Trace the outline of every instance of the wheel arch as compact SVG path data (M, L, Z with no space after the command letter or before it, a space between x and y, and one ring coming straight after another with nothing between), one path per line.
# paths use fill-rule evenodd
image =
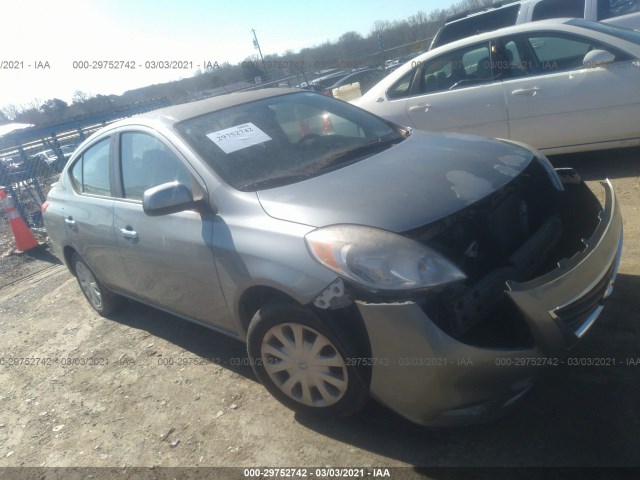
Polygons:
M237 305L239 318L242 331L240 333L242 338L246 343L249 326L254 316L259 309L271 302L291 303L309 309L322 322L339 337L347 336L349 345L354 348L353 355L362 358L371 358L371 348L369 336L363 319L355 303L333 310L325 310L314 306L312 302L304 304L283 291L271 286L261 285L254 285L245 290L241 295ZM362 378L368 387L371 377L371 369L362 369Z
M65 246L63 249L63 254L65 263L70 272L75 276L76 276L75 268L74 267L72 261L72 257L75 252L79 255L79 251L78 253L77 250L70 246Z
M283 291L273 287L265 285L253 285L245 290L240 296L237 305L237 310L241 328L242 328L241 335L245 340L249 326L256 312L263 306L270 302L274 301L291 302L299 305L303 305L292 297Z

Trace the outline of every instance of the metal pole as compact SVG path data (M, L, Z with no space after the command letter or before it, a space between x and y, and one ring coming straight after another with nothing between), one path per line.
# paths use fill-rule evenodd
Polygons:
M254 39L254 47L258 49L259 51L260 57L262 62L264 62L263 57L261 50L256 34L255 29L252 29L251 32L253 33Z

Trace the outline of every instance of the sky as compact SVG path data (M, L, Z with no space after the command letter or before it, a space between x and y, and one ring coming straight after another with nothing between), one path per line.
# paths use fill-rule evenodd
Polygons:
M324 0L317 2L298 0L181 0L83 0L22 0L1 3L0 16L3 20L0 30L0 108L7 105L26 106L37 99L42 102L56 97L70 103L76 89L92 95L120 94L131 89L192 76L198 65L204 66L205 62L236 63L258 52L253 47L251 29L255 29L263 54L283 53L288 49L295 50L337 40L346 31L356 31L364 36L370 33L376 20L402 20L419 11L427 12L452 6L455 0L404 0L400 2L385 0ZM77 62L104 61L128 62L136 69L82 69ZM160 60L189 62L193 69L169 70L145 68L146 63Z

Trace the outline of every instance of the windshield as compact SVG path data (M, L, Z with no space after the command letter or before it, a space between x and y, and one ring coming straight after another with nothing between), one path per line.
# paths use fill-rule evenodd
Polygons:
M176 125L176 129L198 152L223 180L238 190L251 191L284 185L305 179L365 158L397 143L403 139L403 131L390 125L377 117L347 103L309 92L282 95L237 106L184 121Z
M593 22L581 19L572 19L566 24L582 27L602 33L617 37L624 40L640 45L640 32L635 30L613 26L598 22Z

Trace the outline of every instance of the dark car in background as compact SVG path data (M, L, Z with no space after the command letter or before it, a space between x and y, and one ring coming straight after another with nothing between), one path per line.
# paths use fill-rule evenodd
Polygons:
M519 24L542 20L557 18L581 18L587 20L602 22L620 27L635 29L640 29L640 0L523 0L519 1L498 1L488 6L462 12L447 18L444 26L438 31L431 44L431 49L477 34Z
M346 74L343 70L340 70L325 74L310 81L306 84L299 87L316 92L320 93L327 87L333 84L338 79L344 76Z
M507 410L528 391L545 368L557 364L593 325L613 287L622 246L622 219L612 184L603 181L604 206L573 170L555 170L544 155L519 143L464 135L427 133L399 126L342 101L297 89L267 89L226 95L151 112L111 124L91 136L75 152L43 205L45 224L56 255L70 268L91 306L103 316L120 307L127 296L246 342L249 360L257 377L280 402L301 413L323 417L345 416L359 410L370 396L417 424L439 425L483 421Z

